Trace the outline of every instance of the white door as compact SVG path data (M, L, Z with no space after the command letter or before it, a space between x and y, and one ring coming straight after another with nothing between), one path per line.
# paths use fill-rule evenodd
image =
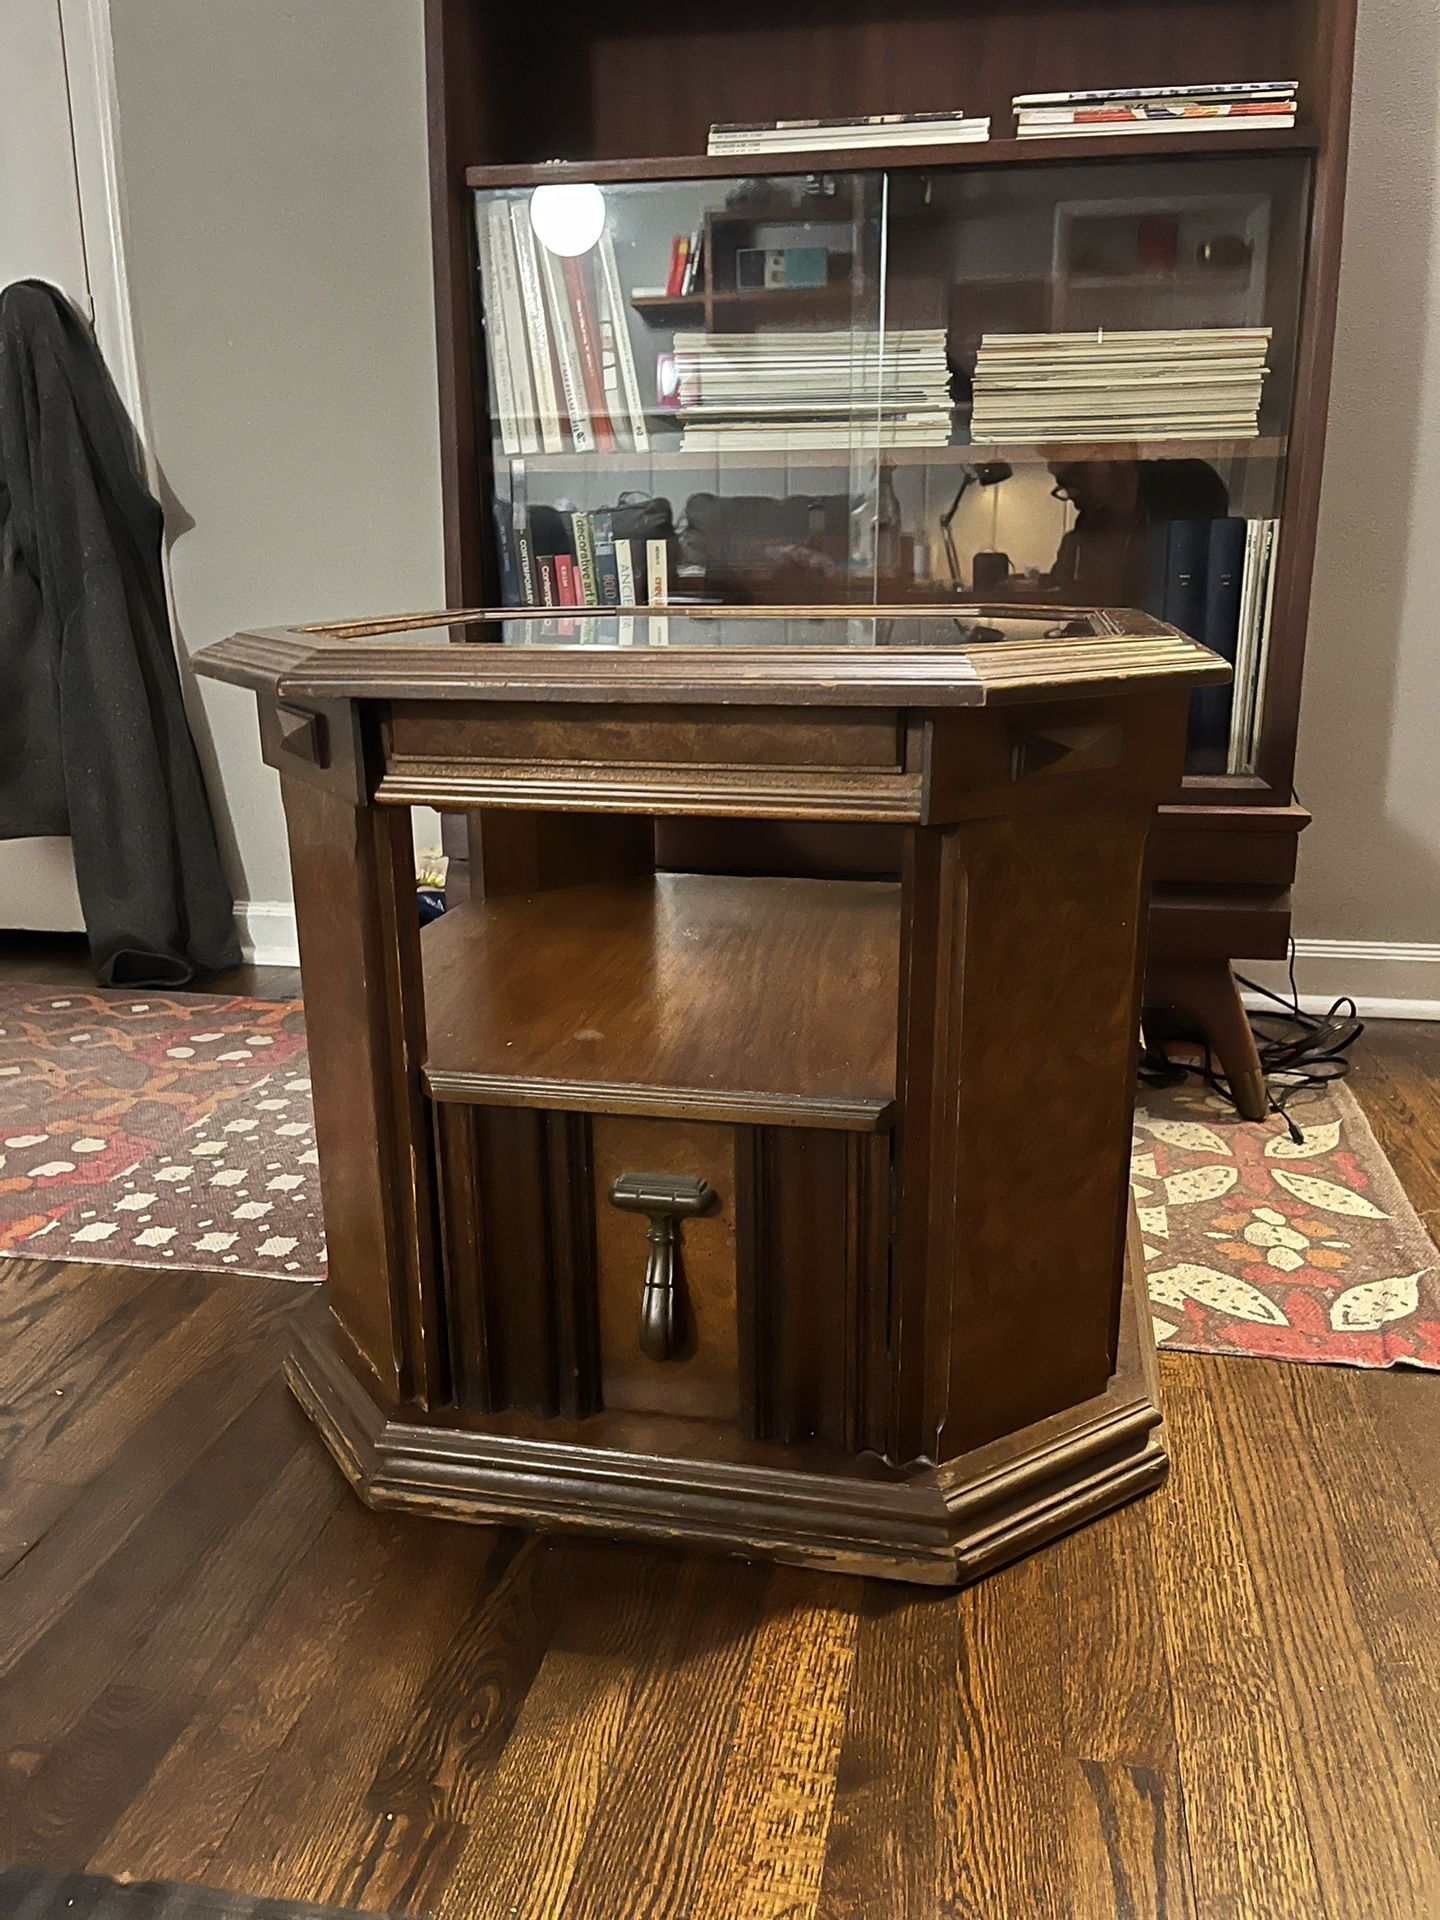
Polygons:
M88 316L93 316L81 214L59 0L0 0L0 288L22 278L39 277L59 286ZM83 926L68 839L0 840L0 928L79 929Z

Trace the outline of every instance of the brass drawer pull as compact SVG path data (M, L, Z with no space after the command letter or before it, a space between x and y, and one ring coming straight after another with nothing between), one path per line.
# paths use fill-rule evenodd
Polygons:
M679 1218L703 1214L715 1199L714 1191L703 1178L656 1173L627 1173L614 1180L609 1199L620 1210L646 1214L649 1220L647 1239L649 1250L640 1308L639 1341L642 1352L651 1360L662 1361L675 1357L685 1336L678 1284Z

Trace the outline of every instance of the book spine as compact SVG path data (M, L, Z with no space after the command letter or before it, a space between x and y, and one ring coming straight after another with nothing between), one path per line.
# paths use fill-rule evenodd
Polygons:
M1226 771L1232 773L1243 772L1247 749L1247 735L1252 702L1258 607L1256 592L1263 522L1249 519L1246 523L1245 549L1238 623L1229 741Z
M562 392L575 452L593 452L596 444L591 425L572 325L569 304L558 259L547 248L539 247L537 251L553 331Z
M611 514L607 511L597 511L591 517L595 568L598 590L597 603L607 606L618 606L621 601L619 585L618 558Z
M602 360L593 300L583 264L579 258L566 257L563 262L563 272L574 330L584 394L587 401L596 448L602 451L613 451L616 446L615 434L606 403Z
M506 608L520 605L520 589L513 526L509 504L498 497L493 503L492 514L498 563L500 604Z
M1253 696L1248 728L1247 763L1253 765L1258 754L1262 731L1278 556L1279 522L1269 518L1263 525L1257 586L1258 628L1254 670L1252 678Z
M520 604L530 606L538 605L538 593L536 569L529 528L523 515L517 513L515 517L514 535Z
M666 286L666 295L671 298L678 297L682 290L690 243L689 235L676 237L672 242L670 260Z
M515 393L511 370L508 342L503 322L502 302L488 206L477 201L475 212L477 250L480 264L485 337L489 364L491 417L499 433L502 454L515 457L521 451L516 414Z
M646 543L646 561L648 601L651 606L664 606L668 604L668 542L664 537L648 539Z
M1247 523L1241 518L1227 517L1210 521L1206 536L1206 568L1203 627L1199 636L1210 649L1234 665L1239 647L1239 616L1243 585ZM1231 715L1235 691L1233 678L1230 685L1204 688L1196 693L1191 704L1192 736L1199 745L1228 757Z
M509 210L518 270L519 285L531 355L541 445L546 453L558 453L564 450L561 401L543 295L534 234L530 224L527 206L519 200L511 202Z
M613 335L616 364L624 412L628 419L628 428L634 451L649 452L650 442L639 387L633 343L629 330L628 313L623 298L612 236L607 227L602 233L598 248L601 284Z
M510 365L520 452L533 453L540 451L535 396L511 225L507 204L497 201L490 204L491 243L500 297L500 322Z
M554 556L556 576L557 604L565 606L575 606L579 604L575 565L570 555L562 553Z
M577 604L592 607L599 604L599 592L596 568L593 526L590 514L583 512L574 512L572 519L580 599Z
M636 589L631 540L622 537L615 540L615 549L619 603L623 608L636 605Z
M539 605L554 606L560 603L558 599L555 559L553 555L539 555L536 562Z

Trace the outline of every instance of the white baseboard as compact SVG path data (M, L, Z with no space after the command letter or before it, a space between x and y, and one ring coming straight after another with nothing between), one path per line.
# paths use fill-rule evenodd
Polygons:
M244 960L252 965L299 967L299 952L294 908L290 902L270 901L235 901L235 914Z
M1361 1018L1382 1019L1440 1020L1440 942L1374 942L1296 938L1296 974L1300 1004L1305 1011L1323 1013L1342 995L1354 998ZM1289 999L1288 969L1279 962L1240 962L1236 970ZM1272 1005L1259 995L1245 994L1246 1004L1260 1010Z

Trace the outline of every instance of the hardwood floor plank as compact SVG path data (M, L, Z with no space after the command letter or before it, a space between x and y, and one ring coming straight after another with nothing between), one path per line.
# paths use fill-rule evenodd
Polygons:
M1034 1556L964 1590L958 1597L957 1712L947 1718L947 1748L936 1776L930 1816L940 1831L936 1908L942 1913L1026 1915L1028 1920L1069 1920L1071 1896L1056 1868L1065 1843L1055 1826L1066 1799L1060 1742L1059 1635L1049 1576L1042 1557Z
M482 1797L476 1802L453 1873L442 1885L416 1885L417 1900L438 1920L507 1920L520 1911L541 1920L560 1913L630 1715L632 1702L678 1602L680 1561L628 1547L586 1542L565 1548L570 1597Z
M1260 1615L1245 1533L1239 1523L1204 1381L1205 1367L1234 1367L1242 1363L1168 1355L1162 1364L1161 1385L1172 1452L1172 1475L1150 1500L1157 1579L1165 1628L1196 1911L1205 1920L1305 1920L1327 1914L1293 1765L1290 1731L1273 1672L1271 1644Z
M1064 1749L1080 1761L1128 1763L1157 1778L1169 1774L1176 1759L1170 1675L1156 1582L1150 1503L1140 1500L1055 1543L1045 1557L1058 1619Z
M425 1523L374 1515L348 1496L286 1578L235 1658L220 1673L153 1777L141 1789L89 1862L96 1870L141 1879L205 1879L215 1855L313 1698L348 1690L363 1698L363 1669L355 1664L351 1645L363 1646L363 1624L382 1600L404 1609L405 1562L413 1544L418 1550L415 1579L431 1560Z
M916 1593L868 1581L862 1590L856 1641L824 1868L816 1908L818 1920L926 1920L936 1912L941 1826L937 1821L934 1783L953 1739L949 1729L960 1708L955 1676L957 1653L957 1602L953 1594Z
M1440 1848L1372 1658L1366 1627L1350 1594L1331 1496L1294 1416L1297 1394L1307 1391L1288 1368L1252 1361L1206 1372L1205 1386L1224 1453L1233 1502L1257 1573L1257 1610L1266 1635L1283 1708L1293 1729L1292 1764L1330 1920L1406 1920L1440 1910ZM1272 1435L1288 1415L1296 1443L1277 1459Z
M1068 1817L1069 1861L1073 1892L1072 1920L1196 1920L1182 1798L1177 1776L1147 1766L1079 1758L1070 1764Z
M693 1557L681 1566L672 1615L637 1680L618 1750L600 1793L560 1914L567 1920L613 1920L619 1910L630 1920L680 1920L693 1904L722 1774L752 1652L768 1571L746 1563ZM637 1578L652 1555L637 1556Z
M214 1338L189 1355L178 1349L168 1398L151 1382L143 1389L138 1415L128 1405L128 1387L110 1386L111 1424L97 1421L88 1458L65 1457L67 1467L88 1467L94 1473L31 1550L9 1570L0 1586L6 1629L0 1648L0 1676L5 1675L68 1606L71 1597L100 1566L123 1547L134 1528L192 1467L197 1448L230 1422L273 1376L281 1355L284 1314L267 1296L273 1282L219 1283L229 1291L212 1316ZM42 1455L42 1470L48 1475L52 1463Z
M1409 1496L1394 1439L1372 1415L1366 1377L1358 1370L1287 1369L1285 1383L1297 1423L1303 1425L1309 1454L1327 1498L1356 1617L1371 1652L1378 1684L1427 1813L1440 1807L1440 1667L1435 1658L1435 1622L1440 1590L1440 1552L1423 1514ZM1440 1422L1440 1380L1429 1380L1432 1419ZM1377 1539L1386 1542L1383 1554L1374 1550Z
M718 1807L700 1883L689 1910L692 1920L805 1920L817 1906L835 1787L835 1772L854 1657L861 1581L780 1568L771 1578L739 1709L733 1741L718 1788Z
M201 1577L209 1554L224 1550L297 1448L292 1409L268 1386L196 1454L189 1469L72 1597L68 1605L0 1682L0 1718L9 1746L43 1751L57 1742L128 1660L136 1663L177 1591ZM0 1857L4 1852L4 1793L0 1787ZM163 1661L175 1644L169 1640L160 1654ZM225 1554L225 1565L235 1572L235 1560ZM176 1664L187 1664L182 1644Z
M403 1547L343 1636L331 1635L326 1673L304 1703L243 1807L208 1862L207 1875L221 1886L283 1898L333 1901L354 1871L353 1835L374 1825L365 1792L384 1756L409 1718L418 1684L432 1671L484 1589L495 1536L486 1530L423 1521L404 1528Z
M365 1796L367 1808L382 1815L464 1823L510 1733L545 1651L564 1576L562 1551L543 1537L506 1529L497 1534L488 1561L489 1585L423 1684Z

